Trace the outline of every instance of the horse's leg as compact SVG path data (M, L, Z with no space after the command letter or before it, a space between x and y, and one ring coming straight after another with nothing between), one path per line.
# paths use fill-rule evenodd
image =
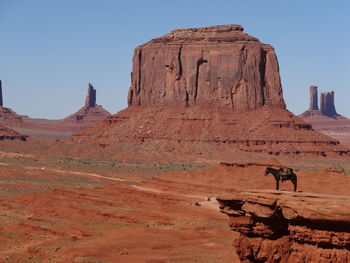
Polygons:
M295 176L292 181L294 185L294 192L298 191L297 190L297 179Z
M281 179L277 176L275 177L276 183L276 190L279 190L279 181Z

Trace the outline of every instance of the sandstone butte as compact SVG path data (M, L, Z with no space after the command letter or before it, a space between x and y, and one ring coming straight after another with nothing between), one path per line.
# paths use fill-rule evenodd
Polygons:
M130 87L128 95L128 108L107 118L100 123L59 144L79 143L91 146L97 151L122 155L130 149L136 147L150 154L152 147L154 155L171 152L178 156L179 151L189 148L186 154L190 155L195 152L204 158L212 147L223 146L227 149L232 149L276 155L301 156L309 155L316 156L348 156L349 151L336 140L312 130L312 126L287 111L283 97L277 57L272 46L262 43L256 38L244 33L240 25L226 25L201 28L177 29L162 37L154 39L136 48L134 53ZM129 149L120 145L131 144Z
M264 262L269 263L276 262L284 263L333 262L345 263L350 261L350 219L349 215L350 207L350 196L318 194L303 192L299 193L261 190L255 191L238 191L233 194L216 197L220 205L221 212L229 216L231 230L239 232L241 236L233 243L241 262Z

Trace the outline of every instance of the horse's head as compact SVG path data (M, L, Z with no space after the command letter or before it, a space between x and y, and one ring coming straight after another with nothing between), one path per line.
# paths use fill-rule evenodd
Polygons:
M268 166L265 171L264 176L267 176L269 174L270 170L270 168Z

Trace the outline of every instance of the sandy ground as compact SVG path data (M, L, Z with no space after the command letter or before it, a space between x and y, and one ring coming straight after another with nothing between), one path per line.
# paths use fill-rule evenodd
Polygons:
M273 176L263 177L264 167L257 165L242 167L219 166L211 168L180 172L169 172L149 180L142 180L130 181L125 177L112 176L90 172L39 166L33 164L19 167L4 160L0 160L0 246L0 262L145 262L150 263L183 262L239 262L231 244L238 235L229 230L227 217L219 212L218 205L214 197L223 193L232 193L237 189L274 189ZM350 195L350 178L340 171L320 170L318 171L298 171L299 191L321 193ZM286 182L281 185L281 191L292 191L292 183ZM210 196L210 201L205 199Z

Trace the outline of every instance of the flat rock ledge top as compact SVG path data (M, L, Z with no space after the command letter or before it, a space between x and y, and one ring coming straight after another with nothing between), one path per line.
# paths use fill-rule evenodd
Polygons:
M195 28L176 29L172 31L168 34L162 37L156 38L147 43L159 43L178 44L183 42L185 44L193 44L196 42L203 45L203 42L233 42L237 41L254 42L260 42L257 38L251 36L245 33L243 33L244 29L242 26L238 25L230 24L232 25L222 25L205 27Z

